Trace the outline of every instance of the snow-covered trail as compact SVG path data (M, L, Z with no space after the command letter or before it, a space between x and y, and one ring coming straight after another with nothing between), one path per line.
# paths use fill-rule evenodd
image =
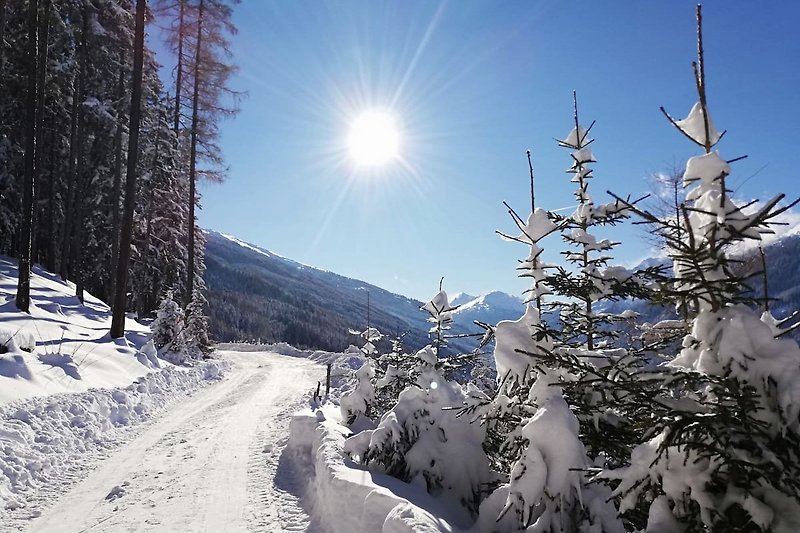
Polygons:
M31 532L110 532L149 531L216 532L305 530L308 522L296 498L274 486L280 453L286 442L289 419L301 400L324 374L324 368L310 360L260 352L223 352L222 356L233 363L226 379L205 389L172 409L135 439L118 450L87 477L31 523ZM293 486L295 480L285 479L278 486ZM292 475L282 468L281 476Z

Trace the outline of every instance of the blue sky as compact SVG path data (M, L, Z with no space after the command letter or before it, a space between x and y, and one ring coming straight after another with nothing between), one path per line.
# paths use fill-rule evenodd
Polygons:
M596 121L594 201L606 201L606 190L637 196L650 190L645 178L699 152L660 116L659 105L681 119L697 100L690 71L695 52L694 2L596 1L329 1L244 0L236 9L233 52L240 69L232 84L248 93L239 116L222 126L222 144L231 172L227 183L202 185L203 207L198 220L203 227L225 232L295 260L369 282L421 300L433 295L443 275L446 290L477 293L498 289L517 294L527 285L515 277L516 261L528 253L522 245L500 241L494 231L513 229L502 200L526 213L529 205L526 148L534 153L538 206L555 209L574 205L568 174L569 152L557 147L553 138L566 136L572 125L572 90L577 89L582 122ZM749 158L735 165L730 182L738 197L766 199L781 190L791 197L800 196L800 185L794 172L800 114L800 43L796 30L800 6L793 2L735 2L709 2L704 8L707 83L711 113L718 128L729 130L718 149L727 160L747 153ZM376 107L391 110L400 124L402 161L367 170L355 166L347 155L348 126L361 111ZM626 241L616 254L621 263L631 263L649 253L640 228L619 228L607 236ZM563 245L554 237L544 242L546 256L556 260Z

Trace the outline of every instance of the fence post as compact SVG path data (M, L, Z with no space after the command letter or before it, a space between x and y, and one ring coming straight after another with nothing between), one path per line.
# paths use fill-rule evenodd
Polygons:
M329 395L330 388L331 370L331 363L327 364L326 385L326 397L330 396Z

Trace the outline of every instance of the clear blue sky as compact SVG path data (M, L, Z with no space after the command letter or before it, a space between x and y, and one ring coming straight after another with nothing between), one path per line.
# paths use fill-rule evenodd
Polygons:
M224 124L222 145L231 169L227 183L202 186L203 207L198 220L203 227L225 232L298 261L360 279L420 299L432 296L442 275L447 290L475 293L498 289L518 294L526 285L515 277L516 260L527 255L523 246L500 241L494 230L513 228L501 202L505 199L523 213L529 205L526 148L534 151L538 204L551 209L573 205L568 151L557 147L552 138L565 136L571 128L571 90L577 89L582 122L596 121L594 201L606 201L606 189L634 196L649 190L645 178L699 152L664 120L657 108L662 105L675 116L684 117L696 99L690 68L695 52L694 2L627 1L358 1L244 0L233 17L240 33L233 39L233 52L240 71L232 84L248 93L238 117ZM736 165L730 182L739 197L764 199L781 190L793 197L800 195L800 184L795 172L800 118L800 4L793 2L718 1L704 6L707 79L711 112L718 128L729 130L719 147L722 157L750 156ZM389 107L401 122L403 162L367 171L357 169L347 156L346 139L350 123L362 109ZM615 255L625 264L649 254L639 229L621 229L611 236L628 240ZM562 243L552 238L545 242L545 253L555 260Z

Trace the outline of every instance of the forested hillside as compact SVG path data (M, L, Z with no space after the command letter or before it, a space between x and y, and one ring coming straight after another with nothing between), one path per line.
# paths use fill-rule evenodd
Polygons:
M238 94L228 86L229 77L235 71L228 49L228 38L236 31L231 22L233 0L161 0L149 3L140 0L10 1L0 0L0 170L0 253L19 258L20 272L17 307L28 312L30 266L36 262L74 283L79 300L87 290L109 304L117 294L115 321L126 309L151 314L168 293L173 293L183 306L192 305L198 325L203 323L202 273L204 269L202 234L196 226L195 208L200 204L195 185L199 179L223 180L226 166L218 145L219 120L235 113ZM160 61L175 65L170 85L159 78ZM166 42L164 57L155 58L156 39ZM149 26L152 38L145 38L145 20L158 24Z
M348 329L365 329L368 318L371 325L389 336L404 334L404 342L410 347L419 348L427 343L427 314L420 310L421 302L398 295L367 283L303 265L215 232L206 232L206 266L205 281L208 289L209 309L212 336L219 341L246 340L260 340L264 342L286 341L296 346L339 351L357 340ZM368 292L370 300L369 311L366 304Z

